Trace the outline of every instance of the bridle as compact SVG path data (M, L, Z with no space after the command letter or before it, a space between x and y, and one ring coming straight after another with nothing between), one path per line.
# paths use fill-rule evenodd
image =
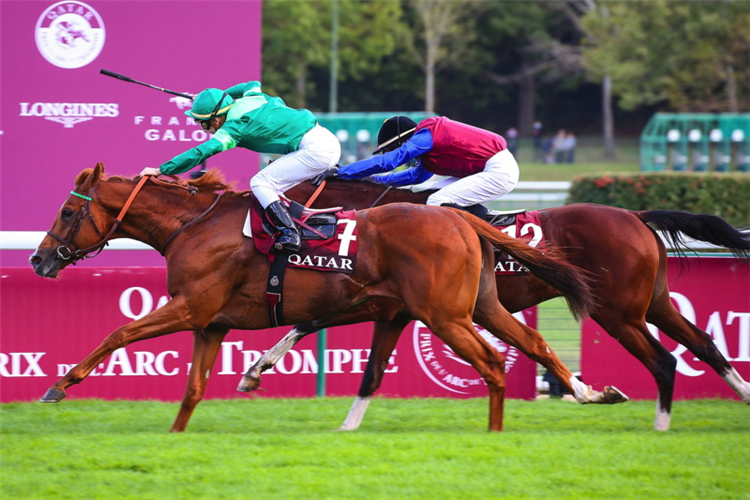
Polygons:
M67 238L59 236L50 231L46 233L61 243L56 250L58 256L63 260L70 260L72 264L84 258L93 258L103 250L116 231L135 198L145 183L149 179L158 184L186 189L194 196L197 192L197 187L188 184L184 179L170 175L175 182L166 182L159 180L152 176L142 176L134 188L109 231L106 235L100 230L93 216L91 205L97 184L94 184L86 195L71 191L72 195L82 198L85 202L73 222L71 231ZM101 240L88 248L71 250L70 246L80 230L87 215ZM178 233L204 216L218 203L222 193L219 193L213 204L203 213L183 226L170 236L162 247L161 251L162 255L166 247ZM95 251L95 255L88 255Z

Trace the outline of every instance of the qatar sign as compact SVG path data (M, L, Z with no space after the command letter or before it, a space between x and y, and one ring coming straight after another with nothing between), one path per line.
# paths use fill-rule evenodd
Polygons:
M0 273L0 310L0 401L34 401L100 344L102 340L120 326L144 316L168 302L165 268L66 268L58 281L40 278L29 268L1 268ZM192 360L192 332L179 332L162 337L138 342L116 351L97 367L85 381L68 389L68 398L141 399L178 400L182 396ZM261 397L310 397L315 395L318 371L325 370L327 395L347 396L356 394L369 357L372 323L328 329L322 368L315 335L305 338L283 357L275 367L263 374ZM485 397L488 393L484 381L474 369L420 323L412 323L404 331L389 361L379 395L399 397ZM235 390L242 374L289 331L291 326L257 331L230 331L221 347L208 384L206 398L244 397ZM507 397L531 399L535 396L536 364L479 328L479 333L506 357ZM516 316L531 327L536 326L536 310L530 309Z
M745 380L750 380L750 266L737 259L714 257L690 258L687 266L681 270L678 259L669 257L670 299L681 315L710 336L717 348ZM656 384L647 369L593 321L589 320L583 326L581 367L584 382L600 389L604 384L615 385L632 399L654 399L657 394ZM676 361L675 400L708 397L739 398L717 373L688 350L652 325L648 325L650 333L670 351Z
M193 95L208 87L226 88L242 82L260 79L262 1L135 1L99 0L71 1L3 0L0 21L0 172L0 228L5 231L46 231L79 172L103 161L108 175L136 176L144 167L155 167L210 138L184 111L191 105L189 100L100 74L102 68L145 82ZM218 167L238 189L249 189L249 180L258 170L258 155L245 149L224 153L208 160L208 167ZM164 265L160 255L140 254L141 265ZM23 258L7 253L3 265L22 265ZM131 264L132 256L113 254L111 258L123 258L117 265ZM211 32L211 43L207 43L207 32Z

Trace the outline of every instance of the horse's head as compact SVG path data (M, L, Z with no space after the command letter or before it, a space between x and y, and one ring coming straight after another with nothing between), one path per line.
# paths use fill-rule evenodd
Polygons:
M85 256L79 250L89 248L104 237L94 219L91 206L95 188L102 176L105 166L99 162L94 169L85 169L76 177L75 188L60 209L51 228L37 249L30 257L29 262L39 276L55 278L60 270Z

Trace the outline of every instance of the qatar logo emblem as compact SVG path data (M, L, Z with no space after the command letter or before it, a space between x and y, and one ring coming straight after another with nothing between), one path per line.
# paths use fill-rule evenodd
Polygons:
M452 349L436 336L420 321L414 323L413 340L415 353L420 366L426 375L436 384L444 389L455 393L478 397L486 396L487 392L485 381L471 365L459 357ZM485 329L475 324L475 329L492 347L505 356L506 360L506 374L510 371L518 358L519 354L517 350L501 341ZM517 312L514 316L524 323L522 316Z
M42 56L50 63L58 67L66 69L75 69L85 66L95 60L103 48L105 41L105 29L102 19L96 11L86 4L76 1L65 1L56 3L45 10L38 19L35 31L36 45Z

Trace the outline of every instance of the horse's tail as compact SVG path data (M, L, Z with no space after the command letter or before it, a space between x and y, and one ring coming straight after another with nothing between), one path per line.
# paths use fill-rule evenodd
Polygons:
M585 317L594 304L594 299L589 288L587 272L565 261L555 249L546 249L544 253L522 241L509 236L482 220L464 211L452 209L467 221L478 234L489 241L496 247L506 252L528 268L535 276L562 293L572 313L577 320Z
M687 236L693 239L730 249L736 257L744 259L750 258L750 230L741 231L735 228L718 216L677 211L657 210L647 211L630 211L637 217L657 230L661 231L663 236L677 253L681 256L685 256L683 248L689 248L689 244L685 242L684 237Z

